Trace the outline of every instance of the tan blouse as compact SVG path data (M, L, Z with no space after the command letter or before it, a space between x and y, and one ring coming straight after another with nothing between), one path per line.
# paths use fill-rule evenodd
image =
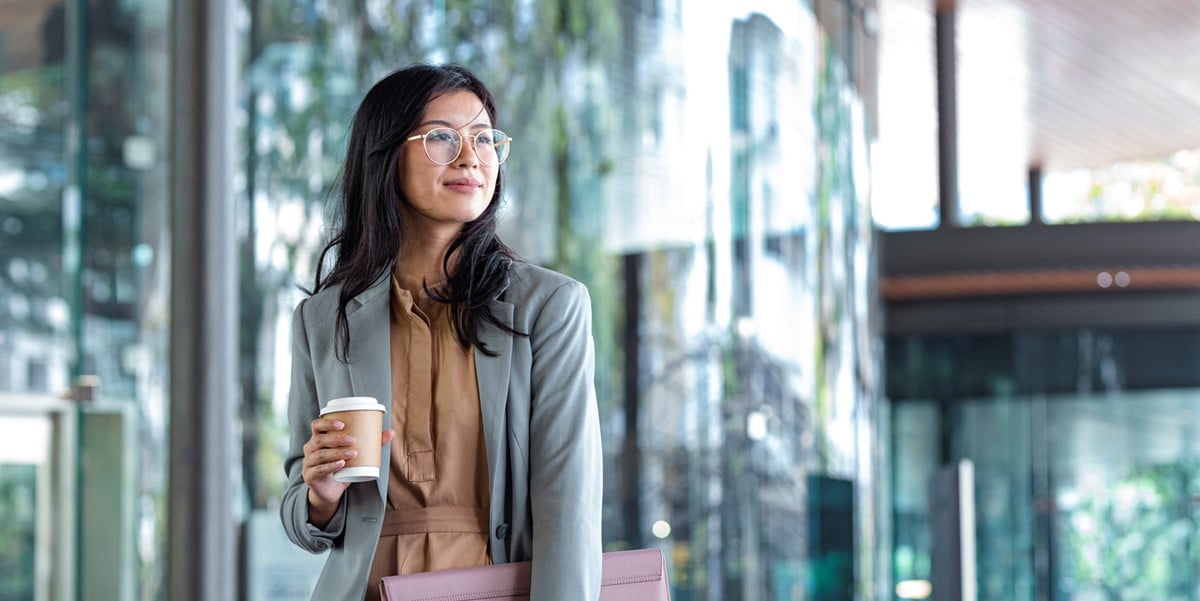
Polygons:
M366 599L372 601L379 599L378 582L384 576L491 564L488 546L488 469L472 347L462 345L452 331L449 306L431 301L415 304L412 294L393 277L391 307L392 426L397 435L391 444L391 466L384 523L371 570Z

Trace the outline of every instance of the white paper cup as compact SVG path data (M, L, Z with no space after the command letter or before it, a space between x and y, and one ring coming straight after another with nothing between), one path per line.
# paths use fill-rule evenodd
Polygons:
M341 432L354 438L357 455L346 462L345 467L334 474L335 480L342 482L362 482L378 479L380 475L382 419L386 409L374 397L356 396L333 399L321 410L320 416L342 421L346 426Z

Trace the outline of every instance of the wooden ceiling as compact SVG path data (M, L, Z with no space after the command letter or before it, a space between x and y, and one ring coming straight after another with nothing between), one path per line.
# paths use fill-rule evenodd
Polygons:
M1078 167L1098 167L1121 161L1167 157L1178 150L1200 148L1200 0L957 0L958 106L960 156L988 152L1023 153L1023 164L1053 171ZM881 65L913 71L910 80L917 85L932 84L933 41L925 38L934 28L920 19L933 19L935 0L879 0ZM887 61L889 56L930 56L930 63Z

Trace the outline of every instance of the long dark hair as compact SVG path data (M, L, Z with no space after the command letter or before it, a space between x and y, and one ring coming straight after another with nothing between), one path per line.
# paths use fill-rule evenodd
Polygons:
M462 90L476 94L493 123L497 123L495 100L485 84L467 69L457 65L416 65L393 72L378 82L367 93L354 115L344 166L333 235L320 254L312 294L341 283L336 324L341 346L338 356L344 361L349 361L349 330L346 312L348 302L392 271L403 243L400 204L405 201L398 170L399 160L406 146L405 140L418 126L430 102L441 95ZM510 333L520 334L494 316L489 304L500 297L507 284L508 268L517 256L496 236L496 220L503 189L503 176L498 171L494 193L482 215L466 224L448 248L443 263L447 283L435 293L426 290L433 300L451 305L451 323L459 340L494 356L479 339L479 325L487 321ZM336 260L326 277L321 276L326 255L336 248ZM456 255L458 261L451 271L450 260Z

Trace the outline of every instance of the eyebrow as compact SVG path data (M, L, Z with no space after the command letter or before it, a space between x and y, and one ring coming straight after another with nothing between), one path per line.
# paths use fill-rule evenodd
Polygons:
M428 125L438 125L448 127L452 129L459 129L449 122L442 120L438 120L427 120L418 125L418 128L427 126ZM475 123L465 126L468 128L477 129L491 129L492 126L483 122L477 122Z

